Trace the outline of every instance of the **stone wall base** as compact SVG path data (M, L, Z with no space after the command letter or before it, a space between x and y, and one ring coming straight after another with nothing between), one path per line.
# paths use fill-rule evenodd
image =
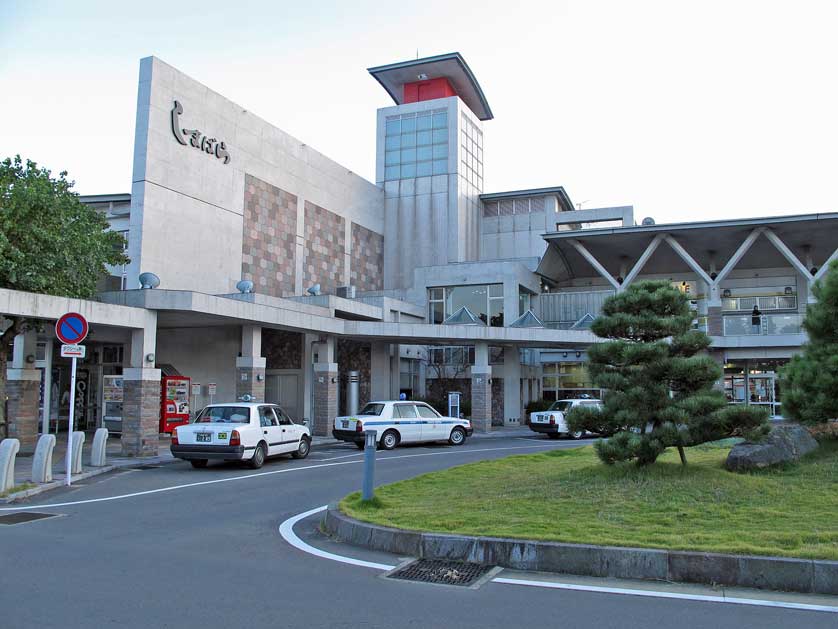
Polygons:
M7 380L6 385L6 393L8 397L7 416L8 437L18 439L20 443L20 452L25 453L34 452L39 432L38 418L39 410L40 380Z
M123 414L121 442L123 456L139 457L148 456L158 456L159 444L159 427L161 395L160 382L149 380L125 380L123 387Z

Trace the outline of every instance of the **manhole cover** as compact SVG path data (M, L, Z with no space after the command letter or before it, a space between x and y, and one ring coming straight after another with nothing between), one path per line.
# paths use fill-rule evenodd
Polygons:
M478 585L480 581L495 571L495 567L479 564L445 560L435 560L419 559L397 568L386 575L387 578L443 585L470 586Z
M59 514L29 512L18 512L0 516L0 525L12 525L21 524L48 518L57 517Z

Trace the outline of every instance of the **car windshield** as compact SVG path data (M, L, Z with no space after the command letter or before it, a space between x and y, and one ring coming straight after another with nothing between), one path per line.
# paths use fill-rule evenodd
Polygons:
M561 411L563 412L567 410L572 406L572 402L567 400L555 401L549 408L548 411Z
M195 423L249 423L250 411L249 407L229 406L214 406L204 408L195 419Z
M380 416L383 410L384 405L379 403L368 403L362 410L358 415Z

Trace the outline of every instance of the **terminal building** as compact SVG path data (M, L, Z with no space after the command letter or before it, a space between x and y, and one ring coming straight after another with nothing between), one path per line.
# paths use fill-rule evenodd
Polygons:
M641 279L666 279L690 297L696 324L713 338L712 354L724 368L724 387L731 403L766 405L775 417L783 413L776 372L806 341L801 325L814 283L838 255L838 213L661 225L647 218L637 225L632 206L577 210L562 186L500 192L485 189L483 124L496 124L486 96L462 56L454 53L368 69L394 103L377 110L375 183L363 178L153 56L140 62L131 193L82 197L127 237L128 266L110 269L95 300L86 301L0 289L0 313L53 321L68 310L82 313L92 325L75 392L69 392L69 370L49 325L16 338L8 367L8 433L31 450L39 432L66 430L70 394L76 395L78 429L104 426L121 433L125 455L155 454L168 423L209 403L248 399L280 403L293 418L309 423L315 434L327 434L335 415L347 412L347 387L358 385L360 403L400 396L440 400L450 391L458 391L477 431L523 422L528 401L598 394L585 371L586 348L598 339L588 330L604 299Z

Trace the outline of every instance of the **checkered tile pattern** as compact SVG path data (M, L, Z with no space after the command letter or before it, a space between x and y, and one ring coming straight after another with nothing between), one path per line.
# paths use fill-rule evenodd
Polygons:
M352 223L351 228L352 247L350 259L350 283L357 287L357 291L375 291L383 289L383 236L356 223Z
M319 283L324 293L333 293L336 287L344 284L343 278L345 262L344 258L346 250L345 241L345 218L314 204L306 201L304 206L305 214L305 261L303 267L303 287Z

